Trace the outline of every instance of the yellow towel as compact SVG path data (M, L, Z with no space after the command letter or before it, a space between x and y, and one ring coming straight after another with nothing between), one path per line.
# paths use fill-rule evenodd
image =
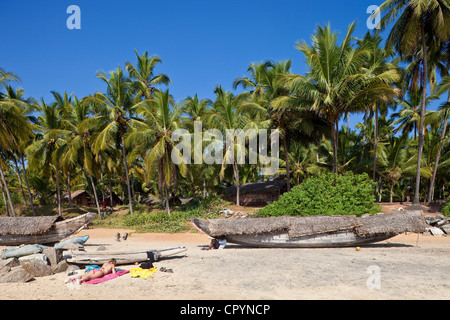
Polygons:
M145 279L152 276L157 270L157 267L154 267L150 269L134 268L130 270L130 274L132 278L136 278L140 277Z

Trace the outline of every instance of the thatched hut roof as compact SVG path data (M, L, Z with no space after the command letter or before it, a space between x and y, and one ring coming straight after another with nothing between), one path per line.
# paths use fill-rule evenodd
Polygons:
M257 192L266 192L270 193L279 192L288 185L286 180L275 180L273 181L269 181L257 182L241 184L240 187L240 194L252 193ZM226 189L227 194L235 194L237 190L237 186L231 186Z
M35 217L0 217L0 234L5 235L9 234L12 235L36 235L43 234L49 231L57 220L62 219L58 216L39 216Z
M70 195L72 199L74 199L80 196L84 196L88 198L92 198L90 194L85 190L75 190L77 191L72 191ZM69 194L68 192L61 195L61 201L64 201L69 200Z
M358 218L355 216L341 216L337 215L331 216L317 216L295 217L284 216L280 217L235 219L212 219L208 220L192 219L192 222L200 229L209 235L214 237L249 234L252 235L270 232L285 231L292 237L296 237L345 230L355 230L360 236L369 236L377 234L395 234L405 232L421 232L425 231L425 223L422 216L421 211L411 211L403 213L392 213Z

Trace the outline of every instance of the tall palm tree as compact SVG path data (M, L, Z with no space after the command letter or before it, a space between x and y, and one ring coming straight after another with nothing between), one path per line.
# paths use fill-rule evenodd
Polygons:
M37 127L35 126L36 120L32 113L33 109L34 111L35 100L31 98L24 98L24 91L22 88L14 89L11 86L7 85L6 90L5 100L14 105L20 110L22 114L28 121L27 125L23 129L24 133L19 140L19 142L15 147L10 149L17 173L25 204L27 203L22 186L22 181L19 167L17 163L17 160L21 161L22 171L27 189L29 201L32 211L34 217L36 214L33 202L33 198L31 192L28 180L24 157L25 157L25 149L31 142L34 137L34 133L32 131ZM26 133L30 133L27 137Z
M88 103L83 104L75 95L73 102L72 102L64 107L67 117L65 123L66 129L70 130L71 134L68 138L67 144L59 151L61 167L69 176L77 167L81 167L83 172L89 177L99 217L101 220L101 212L96 188L93 177L98 174L98 163L92 150L92 143L95 137L93 135L94 131L84 127L87 121L90 111ZM68 182L70 189L70 179Z
M427 86L429 78L428 74L429 70L428 61L429 55L428 51L436 41L445 43L450 35L450 6L447 0L387 0L380 5L380 11L385 14L381 21L382 30L395 21L387 39L387 45L392 45L401 56L407 53L416 53L421 51L422 55L422 87L421 111L419 125L418 152L414 204L419 204L420 174L420 169L424 140L424 125L426 110Z
M104 128L99 133L93 145L92 149L96 155L110 148L113 148L112 144L115 143L116 148L122 151L122 159L124 167L128 193L130 213L133 216L133 205L126 148L125 143L125 136L130 130L140 122L139 120L129 116L129 112L133 104L133 98L136 93L130 80L124 74L120 66L118 69L109 73L109 76L103 72L99 72L96 76L100 79L107 85L106 94L98 92L93 96L85 97L82 102L86 103L101 104L106 108L106 112L98 115L89 119L89 128L100 127Z
M340 44L337 43L338 33L332 32L330 26L318 27L316 32L312 37L312 45L310 46L305 42L298 43L296 48L304 53L309 69L305 77L299 75L292 78L290 82L292 93L290 100L298 106L308 107L317 112L327 123L330 129L333 153L333 167L332 172L337 173L338 167L338 121L345 113L364 110L367 105L391 101L396 93L390 85L395 79L393 74L384 72L377 74L371 69L364 69L366 63L371 56L370 50L361 46L354 48L352 41L352 35L356 26L353 22L348 28L345 36Z
M31 145L27 147L26 152L28 155L29 167L36 172L42 172L46 175L51 175L51 171L55 173L56 180L57 194L58 214L62 216L61 207L60 167L58 150L67 143L67 136L72 133L68 130L64 129L63 122L58 109L56 103L48 105L42 100L40 105L37 106L40 113L38 119L39 128L40 134Z
M219 129L224 135L229 130L236 130L241 129L245 131L247 129L247 125L251 122L245 113L240 112L240 105L245 101L242 95L235 96L232 92L224 90L221 86L217 86L214 91L216 95L216 97L213 103L213 107L206 116L208 127ZM232 139L234 140L224 145L223 159L220 174L220 178L223 179L225 174L225 169L227 165L231 164L233 169L233 173L236 183L237 190L236 197L236 204L240 206L240 198L239 200L240 190L239 167L237 156L241 154L245 155L244 146L241 146L236 139Z
M161 200L164 196L164 207L170 215L169 199L169 195L168 191L169 187L176 176L177 167L172 160L172 152L175 146L175 142L172 139L174 131L181 128L180 125L181 115L183 108L183 104L176 104L168 89L165 91L160 91L154 92L154 99L148 100L133 107L133 111L145 119L140 125L138 129L131 133L127 139L127 143L138 149L142 149L146 151L144 157L145 166L147 173L147 181L152 177L154 172L158 171L158 177ZM184 175L186 168L185 163L180 163L178 166L180 172Z
M443 79L438 88L437 95L439 95L447 91L448 91L448 97L447 102L440 106L439 111L435 112L435 116L437 119L442 125L438 149L436 153L432 176L430 180L430 184L428 196L428 202L432 202L434 195L434 190L436 178L440 157L444 146L445 138L447 131L448 122L450 118L450 74Z
M139 55L136 50L134 50L136 55L137 61L137 65L135 66L129 62L126 63L126 69L129 73L129 77L136 82L139 93L136 95L137 99L141 99L142 96L148 99L152 97L155 90L156 90L155 86L161 84L168 85L171 81L169 77L165 74L160 74L154 75L154 69L158 63L162 63L162 59L157 56L149 56L147 50L143 55Z

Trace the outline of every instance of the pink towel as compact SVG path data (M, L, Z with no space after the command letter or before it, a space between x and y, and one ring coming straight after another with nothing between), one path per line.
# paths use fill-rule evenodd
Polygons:
M130 272L128 271L130 270L119 270L114 274L110 273L102 277L86 281L82 282L85 284L96 284L110 280L118 277L123 275Z

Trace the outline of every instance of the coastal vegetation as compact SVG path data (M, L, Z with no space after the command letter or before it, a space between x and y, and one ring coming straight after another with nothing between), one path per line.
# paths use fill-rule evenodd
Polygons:
M450 135L447 128L450 115L450 5L447 0L403 1L386 0L381 6L381 31L388 30L388 37L384 40L378 30L361 35L355 35L356 24L352 22L344 33L340 34L329 25L318 26L310 41L297 42L296 49L305 60L307 71L304 75L293 73L291 60L254 62L233 83L234 91L226 91L220 84L215 88L213 98L200 97L195 93L177 102L169 89L173 84L169 75L158 72L163 58L135 51L130 60L111 72L94 74L104 85L104 90L81 97L71 93L71 87L63 92L52 91L53 100L49 101L26 95L26 88L20 88L20 77L11 70L0 69L0 212L9 216L38 214L39 206L54 205L59 215L72 206L70 195L74 190L87 190L95 199L96 210L100 213L103 201L115 192L124 202L128 211L122 222L124 226L151 225L162 221L168 230L173 221L185 221L194 215L206 214L214 217L218 208L209 200L201 205L202 199L218 199L228 185L236 185L238 190L235 201L239 205L239 186L244 183L275 179L287 179L289 193L259 213L266 214L271 207L276 214L298 214L307 208L299 207L291 212L281 204L285 201L292 205L304 201L307 192L325 197L321 190L332 181L344 181L345 191L337 203L356 214L374 212L374 202L411 200L415 204L448 199L450 187ZM195 121L202 121L202 130L217 129L224 135L227 129L277 130L280 140L279 170L272 176L260 175L261 163L225 163L229 153L238 151L239 145L223 146L223 162L210 164L175 164L171 156L178 149L172 133L180 128L192 133ZM364 197L363 213L345 203L347 191ZM173 208L170 199L174 196L195 198L195 205ZM149 197L159 199L158 210L151 212L139 202ZM315 203L306 214L335 214L336 205L314 211ZM351 129L348 118L354 114L363 115L363 120ZM191 148L204 152L208 146L201 144ZM252 151L247 145L244 151L247 160ZM67 205L62 203L63 193L69 194Z

